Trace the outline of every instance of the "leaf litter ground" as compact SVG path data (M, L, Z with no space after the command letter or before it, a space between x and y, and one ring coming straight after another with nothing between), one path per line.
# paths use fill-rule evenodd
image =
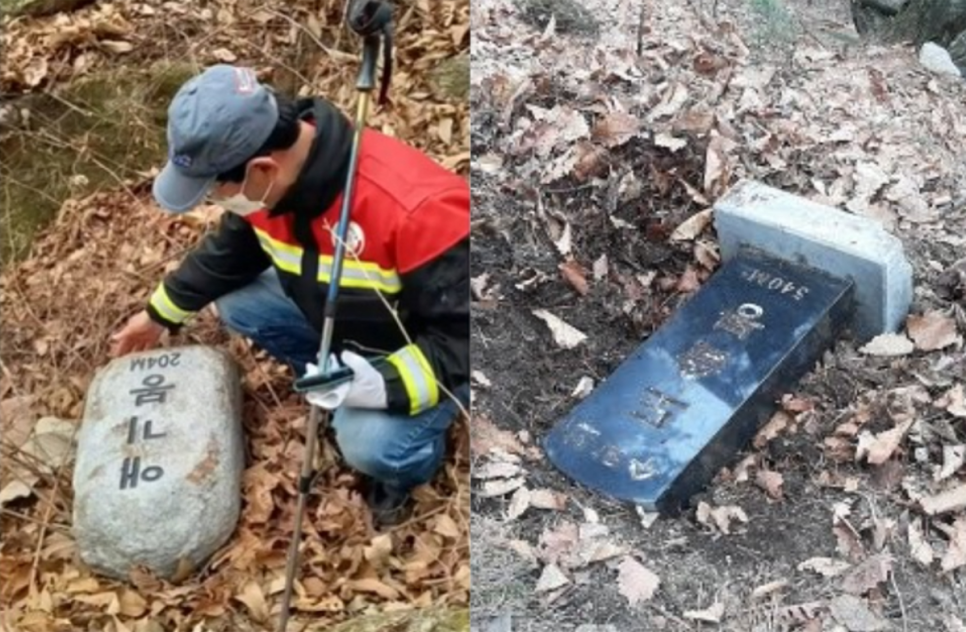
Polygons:
M37 239L28 258L3 270L0 399L4 453L0 473L3 539L0 548L0 580L4 629L42 632L85 630L133 632L276 629L289 536L291 532L307 414L305 403L291 392L291 374L242 340L227 335L208 310L168 344L210 344L228 349L243 368L248 462L244 475L242 517L230 541L202 568L171 585L138 571L127 584L94 576L79 563L71 534L70 445L94 371L108 361L109 335L144 304L153 286L217 220L217 208L204 208L179 217L167 216L150 202L150 164L137 177L118 179L117 189L65 201L56 221ZM357 58L342 30L342 2L312 3L141 3L101 3L66 16L8 22L5 35L11 44L2 84L12 93L51 88L93 69L128 62L189 60L202 66L220 61L254 65L270 81L295 74L295 89L327 95L352 115ZM323 630L373 612L387 615L378 628L411 629L398 613L417 608L450 610L447 614L413 623L441 630L465 628L469 586L468 434L462 421L451 432L451 457L432 484L419 488L411 519L386 533L376 532L358 492L357 475L342 466L329 440L320 459L324 470L308 506L292 630ZM468 176L469 120L467 103L440 98L427 76L435 63L456 54L467 45L469 3L459 1L413 5L397 15L396 65L392 107L374 112L369 124L417 144L448 168ZM308 51L289 60L291 50Z
M740 3L644 3L642 56L635 55L640 2L592 1L583 5L604 22L598 37L560 32L549 15L536 23L509 1L487 0L473 4L472 172L474 196L473 327L473 613L483 630L694 630L709 626L729 630L961 630L966 606L964 419L962 406L963 356L966 201L964 84L921 71L909 49L847 45L850 26L832 21L846 13L844 3L825 2L806 10L761 14ZM739 177L748 177L879 220L903 241L915 268L916 296L907 328L864 347L845 340L781 400L779 410L747 450L678 519L659 519L579 488L554 470L537 446L553 424L651 334L719 265L707 207Z

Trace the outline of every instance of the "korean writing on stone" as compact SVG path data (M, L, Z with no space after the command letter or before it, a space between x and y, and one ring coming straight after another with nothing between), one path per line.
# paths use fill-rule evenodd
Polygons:
M687 403L674 398L653 387L647 387L641 398L642 408L631 413L634 416L659 429L677 413L685 410L689 407Z
M701 378L715 375L723 369L729 356L726 351L720 349L703 340L699 340L695 343L678 358L680 372L683 377L690 378Z
M175 384L165 384L165 377L161 374L153 374L145 377L142 381L143 388L137 388L129 391L132 395L136 395L135 404L137 406L148 403L164 403L170 390L175 388Z
M141 470L141 456L129 456L124 459L121 470L120 489L136 488L139 480L150 482L158 480L164 473L163 468L156 465L148 466ZM138 440L139 428L144 428L140 438L146 441L157 439L166 436L166 433L153 431L153 420L146 420L140 426L138 416L132 416L128 423L128 432L127 445L133 445Z
M592 454L597 460L606 467L610 468L614 468L621 463L624 453L617 445L606 444L596 449Z
M759 320L765 311L759 305L752 303L744 303L735 310L721 312L719 318L714 325L714 329L726 331L744 342L753 331L764 329L764 324Z
M778 276L772 273L755 268L751 268L743 271L741 275L744 280L770 291L789 296L796 301L801 301L810 291L809 287Z

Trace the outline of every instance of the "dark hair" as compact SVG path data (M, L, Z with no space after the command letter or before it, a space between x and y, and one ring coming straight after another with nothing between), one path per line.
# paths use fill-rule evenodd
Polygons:
M274 151L287 149L293 146L298 137L300 128L298 107L294 100L284 95L276 93L275 95L279 117L274 128L268 138L258 151L243 162L230 170L218 175L216 180L220 182L232 182L239 183L243 181L248 162L254 158L268 155Z

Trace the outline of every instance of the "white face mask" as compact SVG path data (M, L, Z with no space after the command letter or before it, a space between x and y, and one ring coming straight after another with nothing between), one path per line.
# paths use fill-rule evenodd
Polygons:
M227 210L243 217L259 211L265 208L265 200L270 194L275 181L271 182L264 196L259 200L252 200L244 195L244 191L247 180L247 173L238 193L228 198L212 200L215 204Z

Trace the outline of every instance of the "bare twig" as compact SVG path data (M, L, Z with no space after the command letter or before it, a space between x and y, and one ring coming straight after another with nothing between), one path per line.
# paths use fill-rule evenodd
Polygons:
M14 511L6 508L0 508L0 513L11 516L11 517L28 522L43 525L42 521L38 519L19 512ZM53 522L49 522L47 527L52 527L65 532L70 532L71 526L65 523Z
M903 632L908 632L908 619L903 597L896 581L894 571L890 571L889 575L898 600L902 619Z
M35 582L43 549L43 545L54 504L54 500L59 490L61 478L60 474L67 459L64 459L57 469L53 488L47 501L37 538L37 543L28 581L28 585L32 591ZM71 440L73 443L73 435Z

